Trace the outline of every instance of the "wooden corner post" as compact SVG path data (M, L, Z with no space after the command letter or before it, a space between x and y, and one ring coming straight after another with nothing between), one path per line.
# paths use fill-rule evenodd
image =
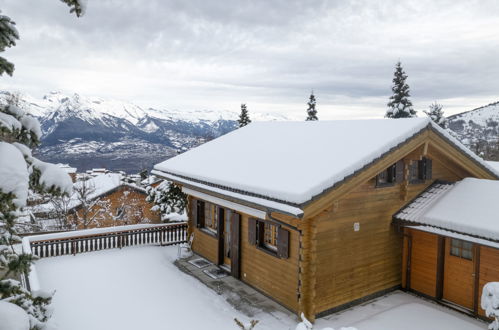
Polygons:
M307 319L314 323L315 319L316 311L315 305L316 293L316 259L317 261L316 249L317 245L316 240L317 228L314 217L307 219L303 219L299 226L301 231L300 242L299 269L299 297L298 301L299 305L299 314L304 313Z

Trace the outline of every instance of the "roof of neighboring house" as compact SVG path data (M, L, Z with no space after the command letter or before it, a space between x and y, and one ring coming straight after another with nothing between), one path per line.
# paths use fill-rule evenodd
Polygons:
M216 189L248 196L272 200L286 205L301 206L375 161L424 130L429 128L454 145L480 166L497 177L499 173L445 131L426 118L412 118L410 119L389 119L283 122L258 122L250 124L154 166L153 174L174 180L182 177L184 183L192 186L203 185L204 190Z
M499 181L473 178L466 178L456 183L435 183L431 186L395 215L394 219L425 225L492 240L499 241Z
M77 195L74 189L77 189L86 184L90 192L87 197L88 200L92 200L99 197L112 192L121 186L125 186L136 190L145 193L145 189L141 187L123 182L122 179L122 175L118 173L107 173L105 174L100 174L85 181L77 181L73 186L73 193L68 204L68 209L72 209L80 206L81 202L78 200ZM53 208L53 204L50 202L38 205L33 207L33 213L46 212L50 212Z

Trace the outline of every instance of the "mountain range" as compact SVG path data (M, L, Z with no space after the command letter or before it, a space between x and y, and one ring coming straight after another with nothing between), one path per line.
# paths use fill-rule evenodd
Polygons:
M473 151L487 160L492 160L499 161L499 102L495 102L475 109L447 117L447 126L449 131Z
M209 110L181 111L140 107L131 103L94 97L84 97L77 94L67 95L60 92L51 92L40 99L24 94L17 94L19 106L39 119L43 133L41 146L34 152L40 159L54 163L67 163L81 171L99 167L135 173L143 169L150 169L152 165L231 131L237 127L238 112ZM448 117L448 130L476 153L489 160L499 160L499 101L488 105ZM250 113L253 121L290 120L285 116L273 113ZM5 103L11 94L7 91L0 91L0 104Z
M25 94L17 94L20 107L39 119L43 133L40 147L34 152L40 159L54 163L67 163L81 171L102 166L112 170L121 170L131 173L150 168L156 163L231 131L237 127L238 112L205 110L191 111L180 111L139 107L131 103L94 97L84 97L77 94L69 95L58 92L52 92L40 98L35 98ZM252 113L252 120L260 121L277 120L287 120L285 116L269 113ZM0 91L0 103L5 103L11 94L7 91Z

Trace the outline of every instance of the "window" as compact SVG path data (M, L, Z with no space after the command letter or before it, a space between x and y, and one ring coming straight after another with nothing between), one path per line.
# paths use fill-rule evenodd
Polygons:
M391 186L394 185L396 179L395 178L395 164L386 169L382 172L377 175L377 179L376 184L377 187Z
M264 251L277 257L285 259L289 258L289 242L290 234L289 230L285 229L279 224L275 222L253 218L248 218L248 243L255 246Z
M403 181L404 173L404 162L401 160L385 169L384 171L379 173L376 178L376 187L381 187L392 186L396 183Z
M217 231L217 210L215 205L211 203L205 202L204 205L204 224L203 228L204 228L214 233L218 232Z
M410 165L409 176L409 182L414 184L419 183L424 183L428 179L432 179L432 160L427 158L423 158L420 160L415 160L411 161Z
M277 226L274 224L267 222L265 222L261 227L263 230L263 246L273 251L277 251L277 237L278 233Z
M460 240L456 239L451 239L451 245L450 254L453 256L459 257L465 259L472 260L473 258L473 244L470 242Z

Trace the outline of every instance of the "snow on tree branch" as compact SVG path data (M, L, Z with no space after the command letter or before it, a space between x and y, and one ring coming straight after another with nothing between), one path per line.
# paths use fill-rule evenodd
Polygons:
M494 318L494 321L489 325L488 329L495 330L499 330L499 282L490 282L485 284L482 291L481 302L481 308L484 310L487 317Z

